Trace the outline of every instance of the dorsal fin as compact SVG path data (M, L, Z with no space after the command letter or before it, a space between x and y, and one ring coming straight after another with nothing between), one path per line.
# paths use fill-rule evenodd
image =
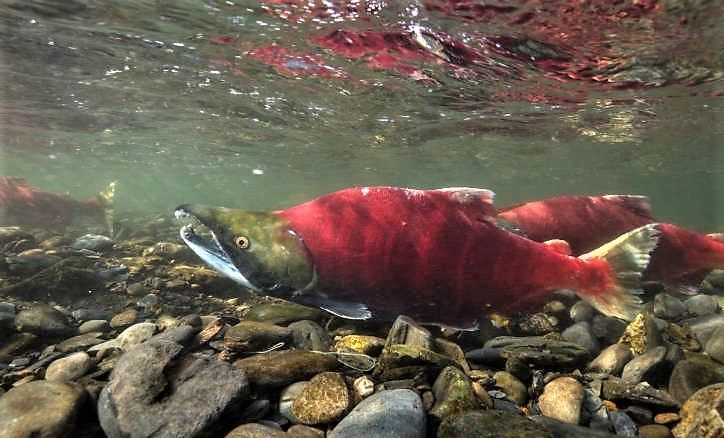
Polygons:
M654 220L651 209L651 205L648 197L640 195L619 195L604 195L602 198L620 203L624 207L630 211L640 216L651 220L652 221Z
M565 255L571 255L572 251L570 245L567 241L560 239L551 239L542 243L555 251Z

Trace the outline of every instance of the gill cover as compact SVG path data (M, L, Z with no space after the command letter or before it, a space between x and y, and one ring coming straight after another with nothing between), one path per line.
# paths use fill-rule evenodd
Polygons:
M310 254L301 238L279 217L272 212L257 212L219 207L212 207L200 205L181 205L175 211L175 217L190 219L191 223L181 228L180 234L185 243L206 262L233 280L257 292L285 298L312 288L316 280L315 269ZM196 229L194 222L208 229L210 235L207 239L201 231Z

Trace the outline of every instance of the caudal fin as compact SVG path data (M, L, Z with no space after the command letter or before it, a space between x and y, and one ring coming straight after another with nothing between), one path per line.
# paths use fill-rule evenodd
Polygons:
M632 320L640 310L641 299L637 296L642 293L641 284L642 274L650 262L650 254L657 245L660 233L656 224L648 224L622 235L610 242L588 253L582 255L578 258L589 260L600 259L606 261L612 277L612 285L605 290L594 293L582 292L581 296L603 314L620 318L626 320Z
M110 235L113 236L114 212L114 200L116 188L116 181L111 181L104 190L98 193L97 198L103 208L105 222Z

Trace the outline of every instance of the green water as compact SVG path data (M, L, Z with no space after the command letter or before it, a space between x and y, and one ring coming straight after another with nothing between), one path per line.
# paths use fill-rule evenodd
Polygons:
M418 81L388 70L368 68L363 61L334 54L310 43L306 36L330 24L311 21L300 23L280 18L255 2L147 1L106 2L0 1L2 95L0 99L0 174L24 177L37 188L88 198L112 180L118 181L117 209L120 216L152 215L171 211L178 203L199 202L258 209L280 208L343 187L374 184L419 187L472 186L494 189L498 205L562 194L634 193L650 196L656 217L698 230L724 231L724 133L721 78L724 31L706 12L717 10L715 2L692 2L680 41L657 45L642 39L641 54L662 59L647 66L688 66L696 80L673 81L658 87L625 87L617 90L579 81L564 82L544 77L527 65L492 56L501 68L517 72L501 79L487 74L483 67L473 79L458 79L439 66L426 67L434 83ZM346 79L288 75L244 54L245 50L274 42L323 57L350 74ZM485 23L464 22L429 12L412 14L409 5L385 7L378 17L391 21L415 16L427 25L458 36L485 29ZM578 103L496 98L501 90L524 93L541 89L556 95L583 96ZM372 28L376 22L348 20L339 27ZM213 44L212 36L233 36L234 44ZM668 22L678 23L675 7Z

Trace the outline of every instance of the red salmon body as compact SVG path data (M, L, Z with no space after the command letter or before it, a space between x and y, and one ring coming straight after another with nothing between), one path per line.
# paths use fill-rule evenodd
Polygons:
M405 313L422 321L443 323L458 326L470 325L486 312L517 312L541 304L555 288L568 288L605 300L615 280L609 263L602 259L584 260L562 254L544 245L501 229L493 219L489 192L467 192L463 189L433 190L425 191L386 187L347 189L277 212L302 239L309 251L318 275L318 289L333 298L365 303L376 315Z
M569 242L573 254L578 255L594 249L620 235L643 225L655 222L651 214L649 201L645 197L630 195L608 195L604 196L562 196L524 203L508 207L499 211L498 216L521 230L530 239L540 242L552 239L561 239Z
M658 246L653 253L651 261L644 274L644 278L670 284L675 283L699 283L707 273L714 269L724 269L724 243L708 236L687 230L672 224L659 224L657 227L661 233Z

